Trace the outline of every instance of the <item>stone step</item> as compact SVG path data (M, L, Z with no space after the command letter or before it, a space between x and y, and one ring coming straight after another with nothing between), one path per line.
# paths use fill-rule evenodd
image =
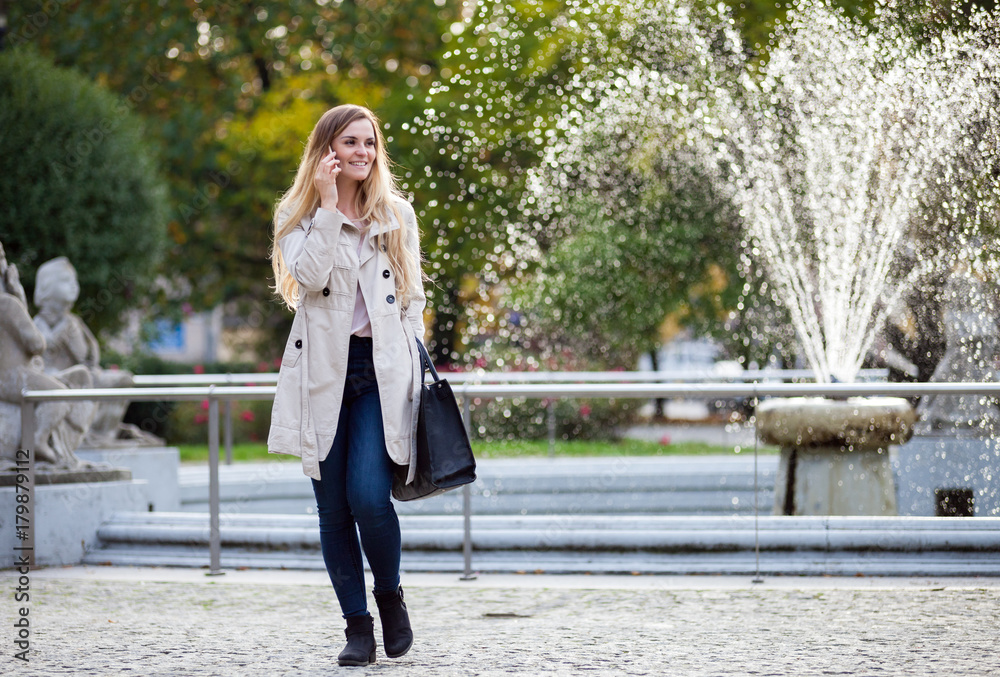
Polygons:
M480 516L472 521L473 569L498 572L691 573L749 574L757 570L753 517L683 517L656 515L585 515L520 516ZM766 517L757 519L761 571L766 574L895 575L1000 575L1000 518L848 517ZM84 563L145 566L208 566L208 515L192 513L134 513L118 513L99 530L100 546L86 553ZM323 569L315 515L223 515L221 522L223 567ZM439 516L401 516L404 569L410 571L463 571L461 518Z
M1000 576L1000 560L994 552L849 552L775 551L761 553L759 568L753 551L693 553L530 551L482 551L473 554L473 571L482 573L613 574L650 574L753 575L759 571L764 576L792 575L797 576L989 576ZM188 567L207 569L210 563L207 547L157 546L108 547L87 554L82 563L91 565ZM223 570L241 568L323 570L324 564L319 551L257 551L241 548L225 548L221 559ZM404 572L463 573L464 561L461 553L448 551L406 551L402 553L401 565Z
M761 517L757 520L741 516L719 517L681 517L657 515L579 515L537 516L478 516L472 521L472 545L475 550L534 550L701 552L753 550L757 542L763 551L975 551L1000 553L1000 518L842 517ZM118 543L208 546L208 515L191 513L139 513L120 513L100 527L97 534L103 544ZM271 549L319 549L318 526L316 516L234 515L221 518L222 545ZM459 550L463 543L462 519L448 516L400 516L404 550Z
M479 462L477 481L471 487L473 513L504 515L588 512L622 513L627 512L704 515L717 514L748 514L753 512L754 468L752 455L693 457L635 457L528 459L489 459ZM310 480L303 475L297 463L271 462L220 467L220 494L223 511L305 514L316 510ZM207 512L207 468L197 466L181 468L181 510ZM429 500L396 504L399 514L454 514L462 511L461 493L455 491ZM760 457L756 480L760 510L771 512L777 457Z
M489 496L474 490L472 496L472 514L477 515L504 515L578 513L582 511L615 514L639 512L658 514L701 515L753 514L753 491L619 492L524 494L512 495L490 492ZM315 500L310 493L309 497L249 499L242 497L220 501L220 512L248 511L272 514L311 514L315 512ZM462 509L462 491L453 491L446 494L421 501L395 503L399 515L461 515ZM773 490L759 493L760 511L770 513L773 503ZM184 503L182 507L185 511L208 512L208 501Z

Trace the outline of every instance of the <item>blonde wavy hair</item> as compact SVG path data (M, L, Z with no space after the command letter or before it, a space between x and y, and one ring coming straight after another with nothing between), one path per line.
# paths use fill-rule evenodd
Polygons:
M376 246L384 246L391 267L395 275L397 296L404 310L421 283L419 255L407 246L408 230L396 200L404 200L393 173L379 122L374 113L362 106L346 104L328 110L319 120L310 135L293 183L277 202L274 210L273 233L270 255L275 278L275 291L293 312L298 305L300 294L298 283L289 272L277 243L307 216L314 215L320 204L320 196L314 182L319 162L335 139L354 121L364 119L372 123L376 139L375 162L367 178L362 182L356 195L354 209L360 220L369 222L376 231ZM386 230L392 216L401 225L397 230Z

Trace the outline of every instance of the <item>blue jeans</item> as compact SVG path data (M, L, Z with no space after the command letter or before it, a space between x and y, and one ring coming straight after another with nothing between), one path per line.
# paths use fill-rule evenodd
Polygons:
M374 578L374 590L378 592L395 591L399 585L401 542L399 522L390 498L393 464L386 450L380 403L373 363L371 339L351 336L346 381L336 435L328 457L320 463L321 480L312 480L318 508L321 548L325 564L345 617L368 614L361 549L362 544Z

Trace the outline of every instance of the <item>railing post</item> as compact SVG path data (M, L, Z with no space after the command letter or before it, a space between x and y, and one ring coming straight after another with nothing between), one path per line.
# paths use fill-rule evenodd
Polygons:
M758 463L759 449L757 425L757 410L760 403L755 391L753 398L753 412L752 419L753 423L754 445L754 537L755 559L755 576L752 580L753 583L758 584L765 582L760 573L760 549L759 526L759 478ZM754 382L754 387L756 391L756 382Z
M465 395L462 395L462 412L463 422L465 426L467 435L472 439L471 418L471 398Z
M474 580L478 577L472 572L471 510L471 488L469 484L465 484L462 488L463 502L463 549L464 573L460 580ZM470 398L466 395L462 396L462 414L467 434L471 435L471 415Z
M550 398L547 405L548 448L548 458L555 458L556 426L556 416L555 407L556 401L554 398Z
M23 399L21 406L21 438L20 449L27 453L27 464L24 473L27 477L25 496L29 520L25 524L24 532L20 530L15 519L15 533L23 533L24 537L19 546L15 546L15 550L28 554L30 569L34 569L36 565L35 547L35 533L38 527L38 516L39 512L36 501L35 482L35 466L37 451L35 447L35 403L27 399ZM15 505L22 505L16 503L17 491L15 485ZM18 472L22 466L17 462ZM16 462L22 459L18 458Z
M221 562L220 501L219 470L219 403L213 394L214 386L210 386L209 391L209 508L210 513L209 534L210 558L210 569L207 575L222 575Z
M233 441L232 418L232 401L228 399L224 403L224 436L225 458L226 465L231 465L233 461Z

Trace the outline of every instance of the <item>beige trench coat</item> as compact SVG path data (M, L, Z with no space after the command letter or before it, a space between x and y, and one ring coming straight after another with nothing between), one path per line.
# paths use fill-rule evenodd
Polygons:
M424 337L423 312L426 302L422 288L404 311L396 297L395 276L384 252L376 248L377 223L371 227L358 256L361 231L340 212L318 209L312 219L305 219L277 243L286 265L300 288L300 300L282 358L268 439L268 451L301 457L303 472L312 479L320 479L319 463L327 457L336 434L346 377L349 341L356 295L359 283L371 323L374 366L382 410L386 447L394 463L409 466L408 483L415 476L415 443L422 367L414 339ZM407 245L415 252L420 251L415 213L409 203L399 198L396 204L408 230ZM393 216L387 230L401 228Z

